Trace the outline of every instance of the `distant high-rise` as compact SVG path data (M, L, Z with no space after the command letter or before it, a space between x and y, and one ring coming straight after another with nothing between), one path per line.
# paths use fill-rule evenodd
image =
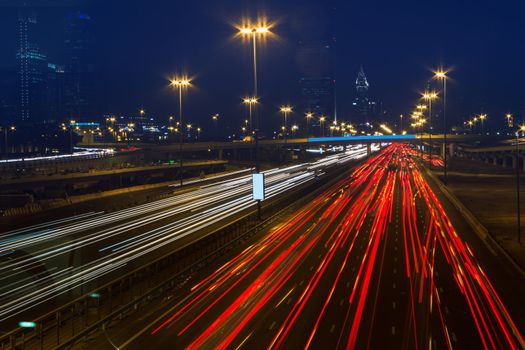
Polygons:
M19 83L19 101L18 106L20 123L32 123L44 120L46 116L47 97L46 84L47 56L41 50L35 40L35 27L37 22L35 11L25 7L19 10L18 22L19 26L19 37L18 50L16 55L18 67Z
M376 112L376 103L370 99L369 94L369 83L367 79L362 66L361 66L357 76L356 83L356 97L353 103L354 109L354 115L357 123L364 123L369 122L371 118L373 118Z
M64 108L64 93L65 75L65 71L64 66L51 63L48 63L47 76L47 89L48 119L50 120L57 121L65 117Z
M333 8L329 1L325 3L306 6L298 16L299 20L294 23L298 34L298 47L296 61L300 76L299 85L301 100L301 108L303 112L311 112L318 116L324 115L330 118L335 118L335 37L331 25L333 21Z
M300 86L302 99L302 103L304 111L316 114L317 115L328 115L332 116L333 109L334 89L334 79L328 76L326 77L304 77L300 78Z
M76 12L68 15L66 26L65 53L65 75L66 73L64 92L64 117L76 119L89 118L93 118L96 110L95 103L95 75L94 42L92 30L92 25L90 16L82 12Z

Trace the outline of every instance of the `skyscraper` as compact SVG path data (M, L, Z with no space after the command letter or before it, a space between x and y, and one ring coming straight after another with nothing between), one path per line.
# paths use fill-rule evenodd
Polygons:
M35 27L37 22L35 13L31 8L22 7L19 12L18 22L19 26L19 37L18 50L16 55L18 67L19 83L19 101L18 105L19 113L19 118L21 123L33 123L41 121L46 118L46 106L47 99L46 82L47 60L46 54L42 52L35 40Z
M298 20L296 24L299 36L296 60L300 75L299 82L301 101L301 109L305 112L310 112L318 115L324 115L335 119L335 46L335 38L331 26L334 7L328 2L321 4L313 5L304 8L298 16Z
M95 77L94 40L91 26L92 25L90 16L82 12L76 12L68 15L66 25L65 54L65 76L66 74L64 93L64 117L76 119L91 118L95 115L96 110L95 101Z
M369 89L370 85L364 72L363 66L361 66L356 79L356 95L355 99L353 103L354 109L354 116L355 122L362 124L368 122L375 116L376 112L376 103L370 99L369 94Z

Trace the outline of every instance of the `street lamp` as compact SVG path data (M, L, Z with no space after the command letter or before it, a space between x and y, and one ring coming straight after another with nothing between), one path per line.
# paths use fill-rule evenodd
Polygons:
M200 134L202 130L200 127L197 127L197 137L198 141L200 138Z
M249 110L249 122L250 128L253 128L253 120L252 115L253 105L257 103L257 101L258 101L256 97L246 97L243 99L243 103L247 105Z
M519 159L520 161L519 152L519 132L525 132L525 125L521 125L516 132L516 187L517 209L517 239L518 243L521 243L521 220L520 199L520 164Z
M4 132L5 150L6 159L8 156L8 131L16 131L16 127L13 125L9 127L6 127L8 126L3 127Z
M510 128L514 127L513 126L513 118L512 114L508 113L506 115L507 122L507 126Z
M258 93L257 74L257 38L263 38L270 34L270 26L266 25L263 21L259 21L259 25L253 26L249 25L239 29L239 33L241 36L250 38L252 42L253 54L253 99L257 100ZM258 133L260 126L258 115L256 113L257 121L255 129L254 127L255 147L255 173L258 174L260 169L259 168L258 153L259 155L259 138ZM258 219L261 220L261 201L257 199L257 211ZM251 111L251 105L257 102L253 102L249 104Z
M432 167L432 101L438 97L437 93L433 92L425 92L427 93L423 94L423 99L428 100L428 104L429 114L428 112L429 120L429 168L431 171Z
M182 95L183 89L187 89L191 85L191 81L186 77L180 77L171 80L170 85L178 90L179 98L179 122L180 127L179 138L179 162L180 184L181 189L183 185L183 163L182 144L183 140L182 131Z
M313 117L313 113L309 112L307 113L306 114L306 136L308 137L309 126L309 122Z
M320 121L321 135L323 138L324 136L324 123L326 119L326 117L324 116L320 116L319 121Z
M218 112L217 114L212 115L212 117L211 117L215 128L217 132L217 127L219 116Z
M296 134L295 133L299 128L298 126L294 124L294 125L291 126L292 135Z
M472 134L474 122L473 120L469 120L467 123L469 126L471 132Z
M254 96L258 96L257 85L257 38L260 36L264 36L270 33L268 26L264 25L253 26L253 27L248 26L239 29L239 34L246 37L250 37L252 42L253 52L253 80L254 86L253 93L254 91Z
M482 114L478 116L480 117L479 118L481 122L482 134L483 136L484 134L484 121L487 117L487 115L486 114Z
M287 122L288 114L292 112L292 107L290 106L283 106L280 108L280 112L283 113L284 117L284 125L285 135L284 133L285 138L285 142L286 142L287 136Z
M70 120L69 126L70 134L70 153L73 154L73 126L75 126L76 122L75 120ZM79 129L77 125L76 128L77 131Z
M435 71L435 78L443 81L443 130L444 152L444 180L445 186L447 183L447 155L448 151L447 146L447 121L446 117L447 101L447 72L442 70Z

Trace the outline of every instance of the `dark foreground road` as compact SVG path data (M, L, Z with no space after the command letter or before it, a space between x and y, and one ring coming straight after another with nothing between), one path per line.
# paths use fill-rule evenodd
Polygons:
M525 347L520 330L524 320L512 321L521 311L514 307L506 309L505 305L519 305L520 290L500 282L494 287L491 276L485 271L499 271L500 262L470 233L456 231L455 227L464 227L461 217L455 213L447 214L439 199L424 177L409 147L404 145L392 145L356 169L351 176L331 187L285 221L263 233L257 241L213 267L204 276L198 275L176 294L170 305L145 317L139 331L136 323L127 330L125 325L107 334L119 348L142 349L237 349L296 348L327 349L343 348L352 349L442 349L447 348L470 349L517 349ZM502 288L506 297L514 295L515 299L502 300L499 293ZM502 269L497 281L503 280L508 269Z

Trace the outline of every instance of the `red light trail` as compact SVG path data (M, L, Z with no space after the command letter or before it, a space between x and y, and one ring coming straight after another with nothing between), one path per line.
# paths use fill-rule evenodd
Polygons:
M337 329L338 333L328 338L339 348L371 348L372 335L380 328L383 316L384 281L390 277L386 262L397 248L394 228L400 227L402 266L405 273L400 276L407 291L405 295L406 312L393 312L395 317L401 317L405 322L401 328L402 348L414 348L453 347L456 335L462 328L476 330L477 334L461 334L482 348L525 349L524 339L467 242L458 235L438 198L423 176L415 153L408 145L391 145L355 169L350 177L334 185L309 203L301 210L207 276L194 284L188 297L175 306L169 316L161 321L150 331L151 335L177 338L182 346L189 349L223 349L249 346L250 341L270 349L295 347L316 348L327 335L326 326L333 323L330 333ZM447 303L463 306L465 325L459 324L448 311ZM450 292L445 293L437 286L447 280ZM262 328L263 320L275 320L269 328ZM399 223L395 203L400 204Z

